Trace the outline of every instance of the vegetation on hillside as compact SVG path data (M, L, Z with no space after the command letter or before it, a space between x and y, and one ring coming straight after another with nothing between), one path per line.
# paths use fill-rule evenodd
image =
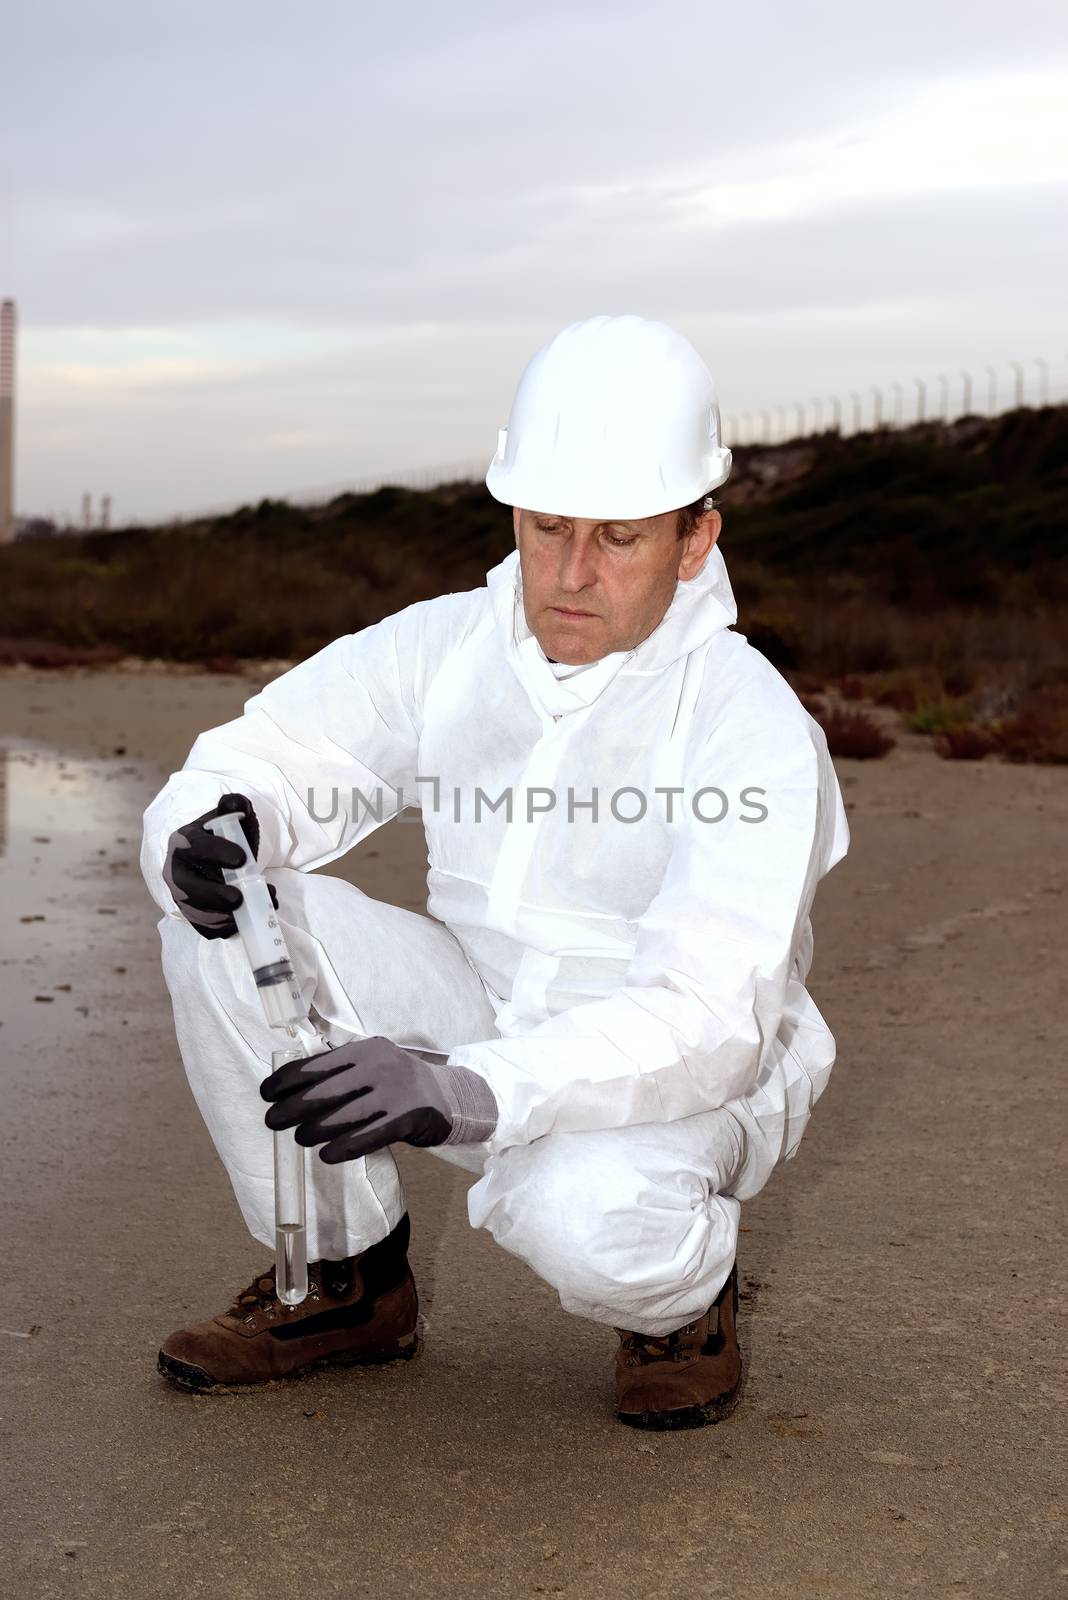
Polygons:
M725 520L721 542L739 606L738 630L789 675L820 680L879 675L890 703L902 692L893 675L926 674L927 692L898 709L927 716L927 730L952 743L953 716L943 705L1000 682L1027 693L1068 682L1065 617L1068 578L1068 407L1050 407L843 438L834 432L777 446L739 448L732 478L719 494ZM104 661L127 655L216 664L247 658L300 660L339 635L362 627L416 600L477 586L512 546L511 515L479 484L457 483L422 492L392 486L310 508L269 500L208 521L21 540L0 550L0 583L4 597L0 660Z

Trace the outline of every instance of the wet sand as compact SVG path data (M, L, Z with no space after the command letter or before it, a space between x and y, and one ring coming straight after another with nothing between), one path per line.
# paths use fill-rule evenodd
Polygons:
M1064 1140L1062 1072L1068 770L941 762L916 738L878 762L837 762L854 837L850 855L818 891L811 990L839 1040L839 1061L799 1153L743 1211L739 1259L748 1378L739 1410L720 1426L671 1436L623 1429L611 1413L613 1334L563 1313L553 1292L466 1220L467 1174L416 1151L400 1150L413 1226L412 1260L426 1319L426 1348L417 1362L200 1400L174 1392L155 1374L156 1347L170 1329L220 1310L268 1259L248 1236L185 1082L158 962L157 913L137 870L141 812L203 728L230 719L261 681L199 674L0 671L0 727L5 728L0 989L6 1126L4 1202L8 1256L0 1336L6 1391L5 1591L21 1597L358 1596L731 1596L1051 1596L1063 1592L1066 1561L1056 1550L1064 1353L1063 1228L1055 1174ZM423 907L422 831L392 824L329 870L398 905Z

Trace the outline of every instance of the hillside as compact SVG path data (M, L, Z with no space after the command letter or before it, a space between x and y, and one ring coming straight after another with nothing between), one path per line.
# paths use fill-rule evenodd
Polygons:
M1064 601L1068 594L1068 406L1023 410L992 419L968 417L949 425L931 424L844 439L832 433L800 444L740 452L739 470L724 490L732 547L782 574L825 577L834 592L857 592L904 606L942 607L961 603L982 606L1031 596Z
M819 672L861 672L976 658L1005 662L1033 661L1056 675L1064 664L1063 608L1068 595L1068 406L844 437L832 433L776 446L738 448L734 475L718 494L725 518L721 542L739 603L739 627L779 665ZM0 578L5 596L0 659L137 655L189 662L248 657L296 659L415 600L476 586L512 545L510 516L480 484L458 482L427 491L387 488L306 509L270 499L209 521L24 539L0 551Z

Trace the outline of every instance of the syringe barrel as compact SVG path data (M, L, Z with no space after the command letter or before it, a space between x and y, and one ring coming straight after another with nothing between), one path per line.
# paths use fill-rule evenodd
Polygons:
M295 978L291 958L265 881L258 870L238 814L230 812L211 819L204 824L208 830L240 846L245 853L245 862L237 868L222 868L224 880L241 891L242 903L234 911L235 922L249 961L267 1021L271 1026L285 1027L306 1017L308 1011Z

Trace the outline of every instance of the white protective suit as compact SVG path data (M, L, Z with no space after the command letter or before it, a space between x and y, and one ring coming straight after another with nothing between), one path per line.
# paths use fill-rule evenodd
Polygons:
M734 1260L740 1201L758 1192L777 1163L793 1156L835 1058L835 1041L804 986L813 952L810 911L817 881L847 853L849 828L824 735L780 674L731 627L738 613L718 545L694 580L680 581L663 621L639 646L576 669L551 665L525 623L518 551L490 570L485 587L418 603L329 645L249 698L241 717L203 734L146 812L141 870L160 909L164 967L188 1078L255 1238L272 1245L271 1142L258 1089L278 1041L264 1024L237 939L205 941L181 916L162 878L169 834L235 790L251 798L262 828L258 861L278 891L281 917L306 992L334 1042L381 1033L404 1045L440 1050L490 1081L501 1115L490 1140L433 1152L481 1175L468 1194L469 1217L556 1287L566 1309L619 1327L664 1334L705 1310ZM396 1164L386 1150L336 1168L309 1157L309 1256L350 1254L380 1239L405 1211ZM420 806L429 848L428 918L381 904L328 874L308 876L409 805Z

